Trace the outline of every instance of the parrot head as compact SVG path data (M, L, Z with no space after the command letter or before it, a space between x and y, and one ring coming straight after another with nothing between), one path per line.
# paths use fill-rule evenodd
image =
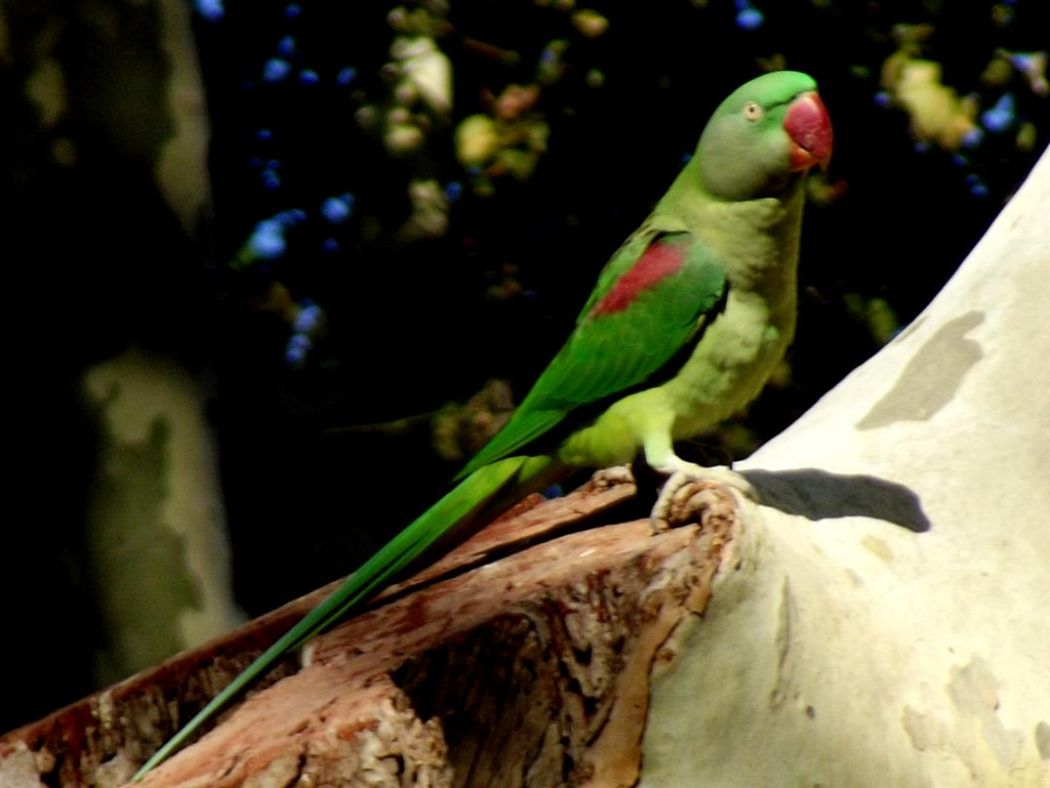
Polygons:
M798 175L817 165L826 166L832 153L833 132L829 116L816 90L816 82L806 74L792 71L780 71L765 74L742 85L719 105L703 132L696 152L702 186L713 196L728 200L739 200L776 195L798 180Z

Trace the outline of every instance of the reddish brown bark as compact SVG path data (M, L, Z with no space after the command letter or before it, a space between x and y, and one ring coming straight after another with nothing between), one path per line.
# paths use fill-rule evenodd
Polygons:
M566 497L546 502L530 499L410 581L388 590L372 608L312 642L302 669L290 658L265 689L255 691L210 733L149 775L144 786L291 785L304 778L312 785L478 785L631 784L638 773L650 670L677 621L703 610L723 548L737 522L733 498L722 490L707 490L702 527L687 526L654 536L646 519L560 535L633 496L633 485L599 488L591 484ZM121 782L166 737L326 592L330 586L259 619L224 638L184 654L0 739L0 776L39 776L66 785Z

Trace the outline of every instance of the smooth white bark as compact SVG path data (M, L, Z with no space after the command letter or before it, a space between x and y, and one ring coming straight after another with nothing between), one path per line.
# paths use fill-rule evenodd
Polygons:
M654 678L654 699L645 739L643 785L1050 786L1050 156L1048 152L939 296L907 330L829 393L798 422L738 467L760 488L767 506L747 506L744 533L736 545L739 568L722 572L709 610L675 634L676 660Z

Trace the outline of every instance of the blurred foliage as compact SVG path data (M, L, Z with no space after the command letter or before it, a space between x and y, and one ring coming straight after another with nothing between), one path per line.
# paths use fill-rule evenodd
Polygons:
M388 470L410 454L419 495L374 498L355 507L369 522L402 523L424 504L480 439L474 417L485 380L497 375L518 399L566 334L604 259L644 216L689 154L710 109L730 88L763 69L789 67L815 73L837 125L837 150L830 172L812 181L803 250L802 315L797 346L769 392L734 424L700 441L705 454L744 456L800 415L814 400L910 321L938 290L1025 174L1048 138L1044 53L1038 49L1039 4L834 3L680 2L653 8L553 0L533 2L431 2L326 12L322 28L309 23L315 8L282 5L229 8L223 18L200 27L221 56L202 46L217 140L230 155L215 167L241 199L218 228L231 248L258 217L284 226L279 254L259 256L259 266L228 280L232 293L279 284L292 298L325 311L327 335L296 340L294 303L284 311L283 330L267 316L245 314L219 368L242 393L223 402L244 402L278 391L281 403L235 415L247 431L280 416L294 435L311 435L313 480L356 458ZM231 69L224 48L243 17L273 24L273 33L255 37L256 55ZM352 196L352 213L337 227L317 212L319 201L336 192ZM281 171L281 185L251 187L246 172L270 167ZM268 79L258 65L276 57L287 60L278 79ZM279 455L258 472L279 483ZM367 425L400 424L396 437ZM301 83L305 71L321 76L308 90ZM403 478L383 470L384 482L396 488ZM341 44L323 38L327 30L340 30ZM442 417L403 420L424 410ZM452 401L470 402L457 417ZM266 129L264 148L250 144Z
M411 3L307 3L196 0L194 25L210 117L213 215L189 233L180 226L147 171L172 123L145 81L128 83L115 60L165 79L166 55L158 43L161 0L57 3L12 0L3 6L0 42L4 201L0 230L30 331L26 408L65 449L28 451L27 466L48 487L72 492L37 512L76 543L92 435L77 403L77 378L88 365L135 343L168 352L215 381L214 407L241 602L256 614L350 569L438 494L462 459L501 419L562 342L606 258L645 216L692 150L710 110L733 87L769 67L812 72L836 124L836 154L825 177L812 181L803 239L800 328L791 356L769 391L741 418L702 442L718 456L743 456L787 425L920 312L966 255L1050 140L1046 60L1048 9L1040 0L961 3L907 0L897 2L676 0L658 4L560 0L423 0ZM60 574L55 598L75 598L75 569Z

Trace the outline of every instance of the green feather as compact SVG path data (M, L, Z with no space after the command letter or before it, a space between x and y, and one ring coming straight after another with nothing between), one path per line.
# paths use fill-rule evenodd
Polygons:
M605 269L617 272L615 277L605 276L578 319L576 329L533 386L510 421L467 465L460 475L466 475L492 461L522 450L527 453L530 445L572 414L637 386L652 378L695 336L705 316L721 299L725 284L723 267L686 232L657 237L651 227L644 236L629 241L612 259ZM627 310L592 317L590 311L656 240L685 248L682 270L640 294Z

